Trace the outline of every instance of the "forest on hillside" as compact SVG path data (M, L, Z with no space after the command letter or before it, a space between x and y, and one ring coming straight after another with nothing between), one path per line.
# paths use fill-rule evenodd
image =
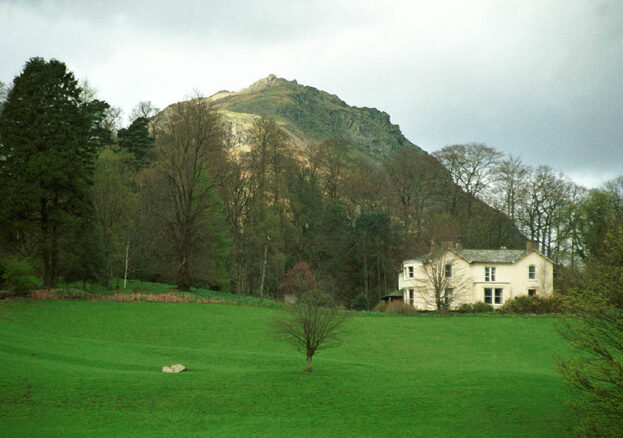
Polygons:
M207 99L193 98L160 112L148 102L137 104L128 127L121 128L119 110L98 99L86 84L80 84L62 62L33 58L0 96L0 265L25 266L42 279L45 287L53 288L60 282L91 281L122 289L125 278L175 283L181 291L197 286L228 290L239 294L278 297L286 274L300 262L308 263L319 287L347 305L363 298L369 308L396 287L396 276L402 260L427 252L432 241L460 241L468 248L522 248L526 239L538 241L539 249L557 264L557 290L572 286L582 265L601 252L604 242L623 222L623 176L598 189L585 190L548 166L531 167L484 144L450 145L429 156L405 146L382 160L355 153L342 138L329 138L297 150L273 118L259 117L249 130L250 151L232 151L218 113Z

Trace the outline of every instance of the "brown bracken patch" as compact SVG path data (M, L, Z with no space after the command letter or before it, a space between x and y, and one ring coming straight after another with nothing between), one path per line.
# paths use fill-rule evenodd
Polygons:
M150 294L138 292L134 292L130 294L124 294L116 293L111 295L81 294L77 296L64 293L54 289L49 290L33 290L30 294L30 298L38 300L80 299L109 301L126 302L171 302L194 303L222 303L222 300L202 298L190 295L178 295L173 293Z

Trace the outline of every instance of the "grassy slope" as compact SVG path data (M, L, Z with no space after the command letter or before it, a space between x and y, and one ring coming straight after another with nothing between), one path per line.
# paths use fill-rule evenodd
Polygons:
M0 430L3 436L275 436L425 436L561 436L569 434L571 418L563 406L564 386L554 371L554 354L565 354L566 348L553 329L551 318L453 317L353 317L346 343L340 348L320 352L315 361L316 374L303 375L304 357L267 335L269 321L279 310L248 306L150 303L19 301L0 303L0 405ZM182 362L191 370L175 376L160 373L161 365Z

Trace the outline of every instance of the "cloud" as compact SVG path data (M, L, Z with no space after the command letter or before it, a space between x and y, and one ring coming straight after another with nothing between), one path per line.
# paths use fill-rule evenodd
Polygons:
M55 57L66 62L78 77L87 77L105 100L128 111L139 100L152 100L161 108L198 89L208 95L222 89L239 90L271 72L336 94L350 104L376 107L389 113L410 140L430 151L448 144L479 141L520 156L531 165L547 164L573 175L605 176L623 174L623 124L619 123L623 108L623 3L615 1L584 2L488 1L387 2L373 1L236 1L174 1L128 2L112 1L41 1L0 3L1 52L0 79L8 83L30 56Z

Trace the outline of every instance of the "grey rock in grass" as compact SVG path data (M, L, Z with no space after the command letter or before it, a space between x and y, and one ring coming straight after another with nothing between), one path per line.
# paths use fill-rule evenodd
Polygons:
M162 371L164 373L179 373L186 370L185 366L181 364L173 364L175 365L167 366L163 366Z

